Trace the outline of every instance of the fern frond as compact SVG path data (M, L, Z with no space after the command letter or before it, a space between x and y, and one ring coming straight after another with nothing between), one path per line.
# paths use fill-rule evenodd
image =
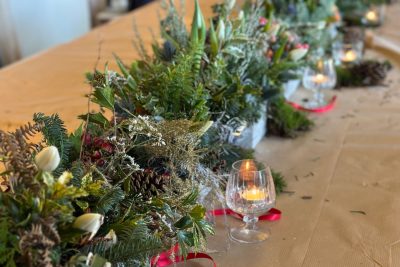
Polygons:
M35 113L33 119L36 124L40 126L41 130L47 145L52 145L57 147L60 154L61 160L59 165L57 169L52 173L56 176L58 176L70 166L69 157L69 153L72 145L69 141L67 131L65 127L64 123L56 113L50 116L47 116L42 113Z

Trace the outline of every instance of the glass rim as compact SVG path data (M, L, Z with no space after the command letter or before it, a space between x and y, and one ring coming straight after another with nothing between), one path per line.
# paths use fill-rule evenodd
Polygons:
M232 170L237 171L235 172L239 172L241 171L240 167L243 163L244 162L249 161L253 161L255 164L257 168L257 170L246 170L246 172L249 172L254 173L266 171L269 167L268 165L262 162L252 159L243 159L241 160L235 161L232 165ZM262 168L258 168L261 164Z

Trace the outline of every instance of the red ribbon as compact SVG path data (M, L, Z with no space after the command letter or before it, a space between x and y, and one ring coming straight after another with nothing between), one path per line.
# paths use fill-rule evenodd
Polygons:
M157 257L152 258L151 261L151 266L156 267L164 267L180 262L185 261L184 257L180 256L175 256L173 260L170 255L177 254L179 250L179 246L177 243L174 247L167 251L163 252ZM188 253L186 260L197 259L207 259L211 261L212 261L214 267L216 267L216 264L213 258L209 255L205 253Z
M294 102L288 101L286 102L296 109L309 112L318 113L323 113L332 110L336 104L337 96L333 96L327 105L321 107L315 108L307 108L299 104Z
M273 208L272 208L265 214L258 217L259 220L274 221L279 220L281 217L281 211L277 209ZM230 209L217 209L209 212L216 216L227 214L225 215L231 215L234 217L238 219L243 219L243 215L237 213Z
M163 252L157 257L153 257L151 260L151 266L156 267L164 267L180 262L185 261L184 257L180 256L175 256L174 259L171 259L171 256L179 252L179 246L177 243L174 247L167 251ZM275 221L281 219L281 211L277 209L272 208L265 214L259 217L259 220ZM224 215L231 215L238 219L242 219L243 217L241 214L237 213L230 209L218 209L210 211L213 215L217 216ZM212 262L214 267L216 267L216 264L213 258L209 255L205 253L188 253L186 260L197 259L207 259Z

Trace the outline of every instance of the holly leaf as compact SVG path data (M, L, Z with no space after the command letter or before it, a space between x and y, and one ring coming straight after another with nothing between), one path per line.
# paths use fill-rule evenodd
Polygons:
M196 220L200 220L204 218L205 216L206 210L203 206L199 205L197 205L189 212L190 216Z
M97 124L103 128L107 128L110 126L110 122L108 120L102 113L98 112L99 113L90 113L89 116L89 122L92 123ZM83 119L81 120L86 120L88 114L83 114L85 115L81 115L77 118Z
M97 103L98 104L102 107L109 108L107 109L114 110L115 98L113 89L109 86L107 86L103 88L96 88L93 95L94 95L95 99L94 97L93 102Z

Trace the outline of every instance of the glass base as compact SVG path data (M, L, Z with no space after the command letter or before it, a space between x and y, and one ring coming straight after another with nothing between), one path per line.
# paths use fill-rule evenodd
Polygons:
M231 228L230 231L230 238L235 241L242 243L249 243L247 244L253 243L257 243L262 242L266 240L270 237L271 233L270 230L264 231L263 232L255 229L239 228Z
M313 98L308 100L303 106L310 109L313 109L322 107L328 104L328 103L326 100L326 95L321 92L316 92L313 97Z

